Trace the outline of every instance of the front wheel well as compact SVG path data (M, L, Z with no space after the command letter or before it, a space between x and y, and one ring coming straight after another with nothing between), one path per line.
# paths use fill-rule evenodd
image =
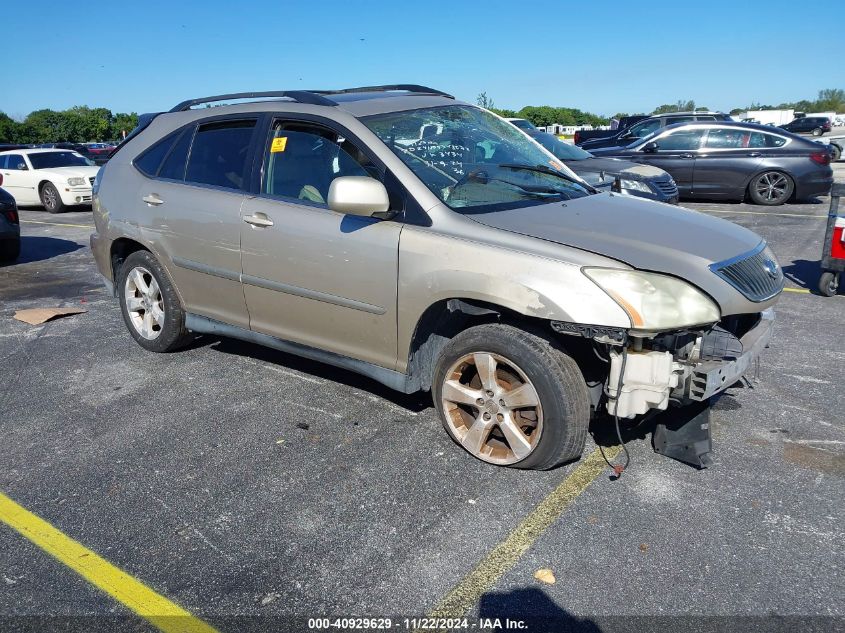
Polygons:
M408 375L413 390L431 390L434 369L441 352L448 342L459 333L472 327L492 323L499 323L513 326L547 340L573 357L589 380L594 377L596 359L591 340L559 335L551 329L551 320L524 315L502 306L482 301L458 298L440 300L428 307L418 321L409 351Z

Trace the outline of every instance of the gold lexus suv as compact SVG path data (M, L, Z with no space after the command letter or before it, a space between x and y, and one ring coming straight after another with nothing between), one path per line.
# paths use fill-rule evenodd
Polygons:
M396 85L341 90L244 93L189 100L164 113L147 115L96 177L93 206L96 229L90 243L100 272L119 302L128 331L144 349L162 353L180 348L197 332L251 341L355 371L403 392L429 390L448 434L476 458L498 465L543 469L580 457L591 422L599 427L671 408L679 419L693 411L691 421L678 428L668 425L655 447L699 466L707 465L710 448L704 418L710 398L739 380L767 345L772 333L773 305L782 289L783 275L773 254L758 235L731 223L677 207L613 193L597 193L526 134L490 112L424 86Z

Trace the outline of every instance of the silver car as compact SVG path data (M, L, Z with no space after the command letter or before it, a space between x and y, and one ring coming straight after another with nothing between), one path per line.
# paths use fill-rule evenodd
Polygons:
M359 372L402 392L428 390L450 436L476 458L495 464L542 470L580 457L591 421L600 426L677 406L678 413L705 408L709 399L738 380L770 340L774 306L784 280L775 258L761 237L734 224L673 206L592 189L534 141L495 114L423 86L397 85L324 92L295 91L228 95L186 101L164 114L148 115L100 172L94 187L95 232L90 241L100 272L118 300L129 332L144 349L160 352L178 349L195 333L209 333L251 341ZM205 109L194 106L246 98L254 101Z

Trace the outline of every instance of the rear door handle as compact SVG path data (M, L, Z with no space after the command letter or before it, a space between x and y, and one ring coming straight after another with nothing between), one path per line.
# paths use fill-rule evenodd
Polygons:
M273 226L274 222L267 215L263 213L256 213L256 214L248 216L243 217L244 222L254 226L264 228Z
M158 194L152 193L142 198L142 201L151 206L157 206L163 204L164 200L159 197Z
M763 155L759 152L752 152L747 155L750 157L760 157Z
M686 159L690 159L694 158L694 154L688 153L684 153L680 155L680 157Z

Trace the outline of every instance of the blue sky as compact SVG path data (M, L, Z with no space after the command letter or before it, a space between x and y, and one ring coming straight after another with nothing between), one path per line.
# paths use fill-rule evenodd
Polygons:
M238 91L330 88L402 82L430 85L472 102L484 90L499 107L519 108L524 105L571 106L605 115L651 110L660 104L692 99L701 106L725 110L755 101L774 104L814 97L821 88L845 88L842 48L842 5L835 2L753 1L559 2L365 1L237 2L213 0L203 2L30 0L4 3L2 18L7 53L0 75L0 110L18 118L40 108L62 109L75 105L103 106L115 111L159 111L187 98Z

